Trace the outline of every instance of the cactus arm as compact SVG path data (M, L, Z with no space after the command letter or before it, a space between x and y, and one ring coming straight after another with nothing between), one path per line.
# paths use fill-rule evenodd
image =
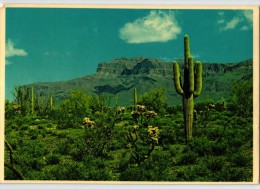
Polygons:
M173 66L174 82L175 88L177 93L181 95L183 95L183 88L182 90L180 79L181 81L180 72L179 66L177 62L173 62Z
M188 59L188 68L189 72L188 70L189 76L189 85L188 89L189 87L189 92L192 93L194 92L194 66L193 59L194 58L190 57Z
M195 70L196 68L195 73L196 71L195 76L195 84L194 97L198 97L200 94L202 90L202 63L198 61L195 64Z

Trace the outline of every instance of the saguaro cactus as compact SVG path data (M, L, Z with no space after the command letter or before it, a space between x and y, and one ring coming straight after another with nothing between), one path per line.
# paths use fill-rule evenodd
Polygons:
M33 85L31 88L31 112L33 115L34 111L34 105L35 101L34 90Z
M137 89L135 87L134 92L134 104L135 110L137 105L138 100L137 93Z
M177 93L182 96L183 102L183 110L184 118L185 132L186 140L193 137L192 136L193 117L194 103L194 98L195 98L200 95L202 88L202 63L198 61L196 62L194 67L193 59L190 54L189 37L190 36L186 35L184 37L184 80L183 85L181 81L180 70L179 66L177 62L173 62L174 85Z
M50 108L52 111L53 105L53 96L51 96L50 99Z

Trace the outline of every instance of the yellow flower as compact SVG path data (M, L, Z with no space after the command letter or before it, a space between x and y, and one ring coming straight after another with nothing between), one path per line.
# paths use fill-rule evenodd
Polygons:
M156 117L157 115L157 113L153 111L147 111L146 113L145 111L145 116L148 118Z
M94 127L95 123L95 122L90 120L90 118L86 117L84 119L84 123L82 124L85 124L89 126Z
M137 110L137 111L141 112L145 112L145 106L143 105L138 105L136 106Z
M131 114L133 119L137 119L140 115L140 113L136 111L135 111L131 112Z

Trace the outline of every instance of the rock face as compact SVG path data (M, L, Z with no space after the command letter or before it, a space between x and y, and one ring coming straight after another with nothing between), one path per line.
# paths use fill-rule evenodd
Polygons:
M36 92L40 91L46 94L50 94L54 96L54 101L59 102L68 96L70 91L74 89L82 89L87 91L90 93L98 95L104 93L110 95L119 94L119 104L124 105L132 104L133 99L132 99L134 87L138 89L140 95L153 89L158 88L165 88L167 93L168 101L168 105L181 104L181 99L175 91L173 84L173 70L171 62L163 62L157 59L152 59L141 57L131 59L123 58L112 60L113 61L98 64L97 70L95 74L75 79L69 81L46 83L36 83L27 86L33 85ZM209 98L216 101L222 97L227 98L229 97L231 87L235 81L243 78L252 79L252 59L238 63L229 63L225 64L209 63L203 63L203 90L198 100ZM183 65L182 61L177 61L180 65L181 73L183 70Z
M171 64L166 62L162 62L156 59L151 59L140 57L138 58L130 59L124 58L120 59L116 59L108 63L101 63L98 65L97 74L100 75L110 75L112 74L125 76L126 75L137 75L144 74L162 76L166 76L172 75L172 71Z
M98 64L97 73L95 74L105 76L118 75L122 76L127 75L137 75L144 74L152 76L159 76L172 77L173 73L172 62L164 62L157 59L150 59L142 57L130 59L125 58L117 59L110 61L112 62L107 62ZM238 63L228 63L224 64L214 63L203 63L203 75L206 76L214 74L220 74L240 70L252 70L252 60L248 60ZM181 72L184 66L181 60L177 62L181 65L180 66Z

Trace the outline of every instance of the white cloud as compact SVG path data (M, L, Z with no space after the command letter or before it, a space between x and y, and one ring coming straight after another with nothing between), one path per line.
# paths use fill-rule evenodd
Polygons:
M219 11L221 12L218 12L219 17L220 16L224 16L224 12L223 11Z
M216 22L219 24L221 24L225 22L225 20L223 19L221 19Z
M23 49L21 49L15 48L15 46L14 42L13 42L9 39L6 45L6 49L4 50L6 50L5 54L6 58L14 56L27 56L27 52Z
M234 29L237 25L240 21L241 23L241 19L237 17L234 17L233 19L226 23L224 29L223 27L224 32L226 30Z
M46 56L55 56L59 55L59 53L55 51L45 51L43 54Z
M236 12L236 13L234 17L230 19L226 19L225 16L224 12L218 12L219 17L217 21L217 23L220 27L219 30L221 31L225 31L234 29L238 27L243 31L248 30L251 28L252 28L253 18L253 11L251 10L244 10Z
M138 19L132 22L127 23L119 30L120 38L128 43L138 43L159 42L166 42L173 39L176 39L178 34L181 33L181 28L178 24L177 20L176 20L174 12L170 11L150 11L149 15L142 18L138 18Z
M250 29L249 28L248 26L243 26L242 28L241 26L241 30L245 31Z
M242 11L242 14L247 21L251 23L253 22L253 11L251 10L246 10Z

